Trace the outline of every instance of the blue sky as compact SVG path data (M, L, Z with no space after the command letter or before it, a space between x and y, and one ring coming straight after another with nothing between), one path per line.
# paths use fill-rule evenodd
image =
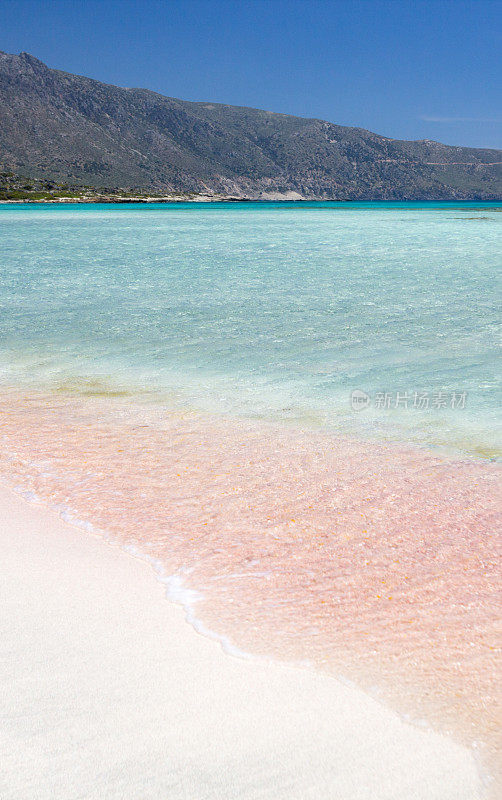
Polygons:
M428 138L454 144L502 148L502 0L327 0L101 0L0 0L0 49L9 52L28 51L51 66L124 86L140 86L185 99L204 100L256 107L363 127L394 138Z

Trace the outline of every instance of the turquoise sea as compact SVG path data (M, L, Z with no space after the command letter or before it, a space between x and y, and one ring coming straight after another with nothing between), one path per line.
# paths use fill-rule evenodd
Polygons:
M4 385L90 394L116 394L237 417L256 417L365 437L418 443L482 457L497 457L502 451L500 368L500 279L502 256L502 204L490 203L197 203L105 205L0 205L0 379Z

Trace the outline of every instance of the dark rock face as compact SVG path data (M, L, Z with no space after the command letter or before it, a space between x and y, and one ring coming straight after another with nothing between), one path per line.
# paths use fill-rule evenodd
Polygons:
M306 119L242 107L182 101L142 89L124 89L52 69L26 53L11 55L0 52L0 166L20 174L74 184L166 192L171 190L226 193L259 198L263 193L296 192L306 198L327 199L502 199L502 151L446 146L432 141L395 141L361 129L344 127L316 119Z

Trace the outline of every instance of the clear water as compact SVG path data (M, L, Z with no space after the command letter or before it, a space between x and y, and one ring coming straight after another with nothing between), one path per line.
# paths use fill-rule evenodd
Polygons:
M494 779L494 796L501 797L500 562L500 468L485 460L501 454L497 367L501 214L495 204L299 204L142 206L0 206L0 475L22 492L145 556L198 598L190 611L210 630L239 649L311 665L355 682L415 720L423 719L477 751ZM430 407L413 409L414 392L428 401ZM358 390L364 408L351 407L351 393ZM376 407L377 392L390 408ZM429 449L445 446L453 457ZM188 408L212 413L177 413Z
M367 437L411 441L496 458L502 450L500 399L500 283L502 216L500 204L472 203L247 203L231 204L8 206L0 207L0 376L3 383L87 394L127 394L229 415L272 419ZM351 393L357 389L368 394L361 410L351 406Z

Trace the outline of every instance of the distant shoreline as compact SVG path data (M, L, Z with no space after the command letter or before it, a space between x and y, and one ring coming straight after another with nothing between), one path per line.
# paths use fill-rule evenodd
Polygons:
M119 196L115 197L108 195L84 198L80 196L49 199L44 198L28 199L0 199L0 204L61 204L75 203L84 204L93 204L108 203L112 204L151 203L195 202L256 202L248 198L244 197L226 196L216 197L212 196L198 195L194 197L173 196L151 197L129 197Z
M408 203L433 203L463 205L461 204L478 203L480 207L487 206L492 203L502 203L502 198L495 198L490 200L473 198L468 199L462 198L456 199L432 198L407 200L403 199L350 199L288 198L284 197L272 198L257 198L230 196L199 195L187 197L181 196L142 197L106 196L84 197L78 196L49 199L45 198L0 199L0 205L50 204L55 205L82 204L88 205L97 204L107 204L111 205L122 204L144 204L209 203L294 203L300 205L306 203L340 203L353 205L371 203L391 204ZM492 208L489 210L502 210Z

